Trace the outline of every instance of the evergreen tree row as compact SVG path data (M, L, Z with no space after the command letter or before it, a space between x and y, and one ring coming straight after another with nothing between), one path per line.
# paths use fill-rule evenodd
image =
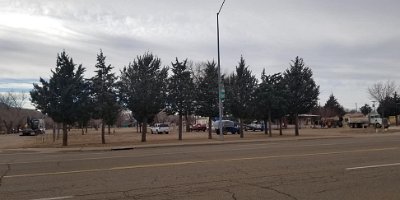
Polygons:
M80 65L76 65L64 50L57 57L56 66L47 82L42 77L39 84L34 84L34 89L30 92L32 102L37 109L52 118L55 122L63 124L63 146L68 145L67 125L71 125L77 123L82 126L86 125L90 119L102 119L102 144L106 142L104 137L105 125L113 125L116 121L119 112L123 109L129 109L138 123L143 125L141 142L146 142L147 124L153 122L155 116L161 111L179 116L178 131L179 140L182 140L182 118L193 114L209 118L208 126L211 127L212 119L218 117L218 67L214 61L201 64L195 67L186 60L172 62L170 67L162 67L160 58L150 53L146 53L137 57L120 71L120 77L116 76L111 65L107 65L102 50L97 56L96 72L93 78L84 79L85 68ZM269 122L269 130L264 133L271 135L271 120L280 120L283 116L290 115L296 122L295 135L299 135L298 122L298 115L310 112L317 104L319 92L319 86L315 83L311 69L305 66L303 59L297 57L291 63L289 68L282 73L267 75L265 69L262 71L260 83L241 57L236 69L232 74L222 75L222 82L226 91L226 97L224 101L224 115L234 117L240 124L240 137L244 137L243 132L243 123L257 119ZM211 128L209 129L208 138L212 138ZM168 74L170 68L172 73Z

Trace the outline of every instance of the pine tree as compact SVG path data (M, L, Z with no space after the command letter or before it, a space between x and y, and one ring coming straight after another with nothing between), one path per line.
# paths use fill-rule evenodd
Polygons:
M298 136L299 135L298 116L299 114L306 113L310 112L312 108L316 106L317 104L319 92L319 86L317 86L312 76L313 74L310 68L306 67L305 66L302 58L296 57L294 61L292 61L290 68L285 71L283 75L284 86L287 91L286 96L289 114L295 119L295 135Z
M245 65L245 61L242 56L236 68L236 72L229 76L227 82L226 93L227 91L226 105L227 109L233 116L239 120L240 128L240 137L242 138L244 137L243 132L243 124L242 120L252 117L251 115L252 113L251 111L255 96L255 90L257 86L257 80L250 70L248 69L249 67Z
M392 96L389 96L384 99L384 100L379 102L379 107L378 105L377 112L383 117L396 116L398 112L399 108L399 102L400 100L397 94L397 92L394 92Z
M120 106L118 102L116 87L116 82L117 78L114 73L110 71L114 68L110 65L106 65L105 60L106 58L103 53L101 49L100 52L97 56L97 64L95 65L96 71L96 75L91 79L92 85L92 92L94 108L94 118L102 120L101 135L102 140L102 144L106 144L105 137L105 125L112 126L116 121L120 110Z
M199 75L197 79L196 90L197 91L195 95L196 98L195 103L195 114L201 116L209 118L208 123L208 138L212 140L212 128L211 130L212 122L212 118L219 116L218 99L218 69L215 62L207 62L205 68L206 69L201 70L201 75Z
M77 68L72 59L64 51L57 55L57 62L55 70L52 70L52 75L48 82L40 77L40 84L34 84L34 88L30 93L34 106L43 113L48 115L56 122L63 124L63 146L67 146L68 144L67 125L71 125L78 120L78 114L84 101L86 93L83 90L85 82L83 78L84 69L80 64Z
M82 136L84 133L84 128L87 127L87 126L89 122L92 117L93 112L94 108L93 99L91 96L91 85L90 80L85 80L85 83L83 84L81 89L80 89L82 93L82 100L80 104L80 109L78 109L77 113L78 117L77 121L79 126L82 130Z
M168 109L169 113L177 113L179 117L178 139L182 141L182 116L191 114L192 110L192 104L194 100L194 84L193 79L187 65L187 59L180 63L176 57L176 62L172 64L172 76L168 80Z
M167 83L168 67L161 68L161 60L157 57L150 53L146 53L143 55L138 57L131 63L121 71L121 76L120 89L122 102L131 110L134 117L139 123L143 123L142 137L141 141L146 143L147 123L152 122L156 114L166 107Z
M327 117L331 117L338 116L340 118L342 118L345 113L343 106L342 107L332 93L329 98L326 103L325 102L324 108L327 114L326 118Z
M372 109L368 104L363 105L365 106L360 107L360 111L365 115L369 115L367 114L371 113Z
M279 73L271 75L266 75L264 69L261 76L261 82L258 87L256 91L256 95L255 114L264 120L266 124L268 119L268 129L269 130L265 129L265 134L269 133L269 136L272 136L272 119L279 119L286 114L286 100L284 97L285 94L284 87L282 87L282 80L283 78L281 74Z

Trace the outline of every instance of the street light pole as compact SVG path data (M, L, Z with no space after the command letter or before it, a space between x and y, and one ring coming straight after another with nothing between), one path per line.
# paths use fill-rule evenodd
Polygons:
M374 110L375 111L376 111L375 106L375 102L378 102L374 100L370 101L374 104L372 106Z
M223 132L223 125L222 120L223 112L222 95L221 97L222 89L223 85L222 84L221 72L220 63L220 54L219 35L219 15L223 6L225 2L225 0L224 0L221 5L219 10L217 13L217 39L218 57L218 92L219 110L219 136L220 140L222 140L224 139Z
M399 118L398 111L398 104L400 104L400 103L396 103L396 113L395 111L396 115L395 113L396 121L396 125L397 127L399 123L397 122L399 121L398 118Z

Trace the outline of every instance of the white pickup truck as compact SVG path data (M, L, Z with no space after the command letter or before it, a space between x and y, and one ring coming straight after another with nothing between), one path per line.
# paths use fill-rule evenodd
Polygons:
M155 123L157 124L153 124L155 125L149 128L151 129L151 134L158 133L156 134L163 133L168 134L169 132L169 126L168 124L160 123Z

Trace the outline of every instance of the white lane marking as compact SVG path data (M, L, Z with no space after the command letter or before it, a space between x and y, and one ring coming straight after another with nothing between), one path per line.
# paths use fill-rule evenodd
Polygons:
M265 142L261 143L249 144L244 144L236 145L240 147L253 146L259 146L272 145L279 144L281 143L273 142Z
M385 167L396 166L400 166L400 163L394 163L390 164L383 164L377 165L363 166L357 167L347 168L345 169L349 171L352 170L357 170L361 169L376 168Z
M73 151L75 150L68 151L68 149L67 148L65 152L58 151L44 152L40 152L40 150L31 150L36 152L24 152L6 153L1 153L0 151L0 156L6 156L23 155L28 155L47 154L51 154L49 155L56 153L60 153L77 154L77 153L86 155L90 155L103 154L110 151L104 150L104 152L98 153L82 153L86 151L84 150L79 150Z
M154 153L135 155L114 156L95 157L79 158L71 159L59 160L57 161L64 162L76 161L95 160L111 159L118 158L134 158L152 156L173 155L177 154L198 153L204 153L223 152L227 152L225 151L227 150L224 149L220 150L200 150L181 152L174 152L158 153ZM58 162L55 160L38 160L34 161L30 161L12 162L6 162L0 163L0 165L13 164L26 164L41 163L45 163ZM230 149L229 151L253 150L260 149L269 148L269 146L265 146L261 147L245 148ZM276 143L268 143L271 144L278 144ZM88 155L90 154L86 154L84 155Z
M370 149L363 149L347 151L322 152L318 153L295 154L283 155L261 156L253 157L230 158L226 159L201 160L164 163L147 164L135 165L122 166L118 167L105 168L89 169L68 171L52 172L48 172L27 174L23 174L9 175L3 176L3 178L8 178L29 177L41 176L60 175L81 173L95 172L108 171L120 170L133 169L143 168L158 167L179 166L180 165L197 164L201 163L222 162L244 161L249 160L271 159L278 158L286 158L303 157L316 156L331 155L349 153L358 153L380 151L395 150L399 148L393 146L392 148Z
M136 155L111 156L96 157L76 158L61 160L40 160L13 162L0 162L0 165L13 164L28 164L41 163L64 162L76 161L95 160L111 159L118 158L134 158L150 156L171 155L187 153L204 153L221 152L225 152L225 149L217 149L215 150L195 150L183 152L172 152L156 153L152 153ZM229 149L231 151L253 150L277 147L273 145L282 144L275 142L266 142L259 144L238 144L239 148L234 149ZM304 145L294 146L297 148L305 147L320 146L324 146L341 145L352 144L356 142L345 142L343 143L326 143L318 144ZM98 152L96 153L85 153L81 155L100 155L108 152ZM41 154L46 154L44 153L38 153ZM241 149L240 147L245 147Z
M55 197L47 198L33 199L31 200L55 200L70 199L75 197L73 196L63 196L61 197Z

